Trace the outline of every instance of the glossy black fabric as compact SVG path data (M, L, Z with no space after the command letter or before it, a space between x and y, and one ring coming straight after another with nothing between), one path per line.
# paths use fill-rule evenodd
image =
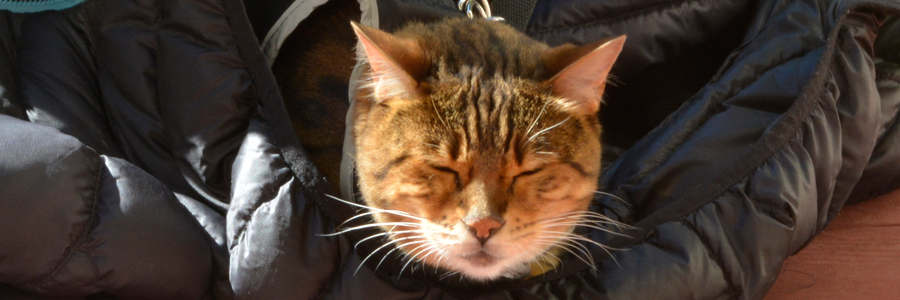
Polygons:
M332 192L322 186L293 136L280 130L287 121L278 103L263 102L262 117L237 160L256 161L235 173L236 190L229 216L233 279L257 279L253 285L235 285L236 296L243 299L310 298L355 299L761 299L773 284L784 259L797 251L822 230L850 197L869 197L900 187L894 178L898 175L894 132L897 116L896 50L872 50L878 36L892 36L893 27L881 25L899 12L897 3L885 1L585 1L539 1L525 33L552 44L583 43L610 36L628 34L627 46L613 72L622 83L609 91L608 107L615 112L646 111L652 116L640 118L603 118L606 128L642 128L605 141L608 146L626 149L606 170L601 182L605 190L625 199L629 204L598 195L595 209L637 226L623 237L587 231L591 239L625 250L608 253L593 246L594 267L569 256L560 269L529 280L483 284L403 269L404 262L389 256L375 272L377 261L359 265L376 247L354 246L367 233L325 237L313 235L332 232L334 224L353 215L346 205L320 195ZM428 20L457 14L449 1L378 1L380 27L390 30L409 20ZM260 181L265 168L279 170L269 181ZM296 154L288 157L276 155L279 148ZM884 180L859 183L863 175ZM292 169L298 176L281 175Z
M594 267L569 257L560 269L529 280L475 284L402 268L402 262L389 257L376 273L373 262L361 263L373 247L354 247L360 235L324 236L355 211L323 195L334 193L309 161L297 139L240 0L92 0L68 10L23 15L0 13L0 88L0 155L0 299L515 299L760 299L767 292L786 257L796 252L823 229L848 199L865 199L900 187L900 126L896 116L900 102L900 50L897 46L899 4L889 1L768 0L764 1L631 1L539 0L525 33L553 44L580 43L619 34L628 34L626 49L614 72L622 83L610 90L603 112L604 127L618 136L604 136L605 145L616 150L600 183L629 204L599 195L594 209L637 226L624 237L585 231L593 240L626 250L608 253L593 247ZM410 19L428 20L456 13L454 1L382 1L378 2L380 24L389 30Z
M100 299L231 299L224 216L230 196L232 163L245 134L259 90L255 89L249 65L258 64L243 57L238 48L257 45L239 1L97 1L90 1L66 10L24 14L0 13L2 114L0 121L0 275L0 298L33 299L55 298Z
M0 295L29 295L42 300L43 296L133 299L193 299L210 298L215 294L228 295L228 291L216 291L220 274L225 250L214 241L213 236L221 238L222 217L192 199L172 193L165 185L137 167L120 159L99 155L76 139L44 125L30 123L0 115L0 141L0 210L3 214L0 224L0 282L21 291L0 289Z

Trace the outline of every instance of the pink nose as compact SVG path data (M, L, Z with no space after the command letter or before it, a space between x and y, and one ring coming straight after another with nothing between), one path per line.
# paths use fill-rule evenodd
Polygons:
M474 220L467 221L466 224L476 237L483 243L486 241L495 230L501 227L502 223L497 220L493 218L487 217L489 218L482 218Z

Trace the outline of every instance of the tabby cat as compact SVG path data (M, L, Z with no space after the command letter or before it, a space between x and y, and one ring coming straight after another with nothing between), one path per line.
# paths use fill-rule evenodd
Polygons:
M358 38L357 57L367 70L351 114L359 192L374 221L384 232L386 243L397 247L411 260L477 280L541 273L556 265L563 250L580 257L577 247L591 241L572 232L578 226L602 229L613 221L587 210L597 188L601 157L600 126L597 116L608 73L623 46L625 36L581 46L567 45L552 47L531 39L503 23L463 18L452 18L430 24L412 23L392 34L354 23L352 28ZM331 183L338 181L334 160L340 157L332 135L332 150L312 159ZM312 124L318 117L308 114L293 118L303 144L321 142Z
M571 232L576 225L591 225L604 218L587 210L595 192L600 171L600 126L597 116L608 73L622 48L625 36L579 47L568 45L553 48L531 39L501 22L455 18L429 24L413 23L392 34L357 24L353 25L360 42L357 58L367 61L370 71L352 114L359 188L365 203L376 211L374 218L406 255L425 264L455 271L470 278L488 280L527 269L535 263L552 266L557 248L584 239Z

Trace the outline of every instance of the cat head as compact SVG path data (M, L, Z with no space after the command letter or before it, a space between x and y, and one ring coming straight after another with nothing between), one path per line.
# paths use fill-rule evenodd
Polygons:
M354 138L360 191L366 204L375 209L374 219L388 234L390 241L411 258L431 266L446 269L474 279L487 280L528 269L533 264L554 265L556 248L567 249L579 238L571 231L578 225L592 226L601 217L587 210L595 192L600 171L600 127L597 115L609 71L623 46L624 36L583 46L565 45L552 48L500 23L460 18L428 24L413 23L392 34L353 23L359 41L358 58L367 62L369 70L354 107Z

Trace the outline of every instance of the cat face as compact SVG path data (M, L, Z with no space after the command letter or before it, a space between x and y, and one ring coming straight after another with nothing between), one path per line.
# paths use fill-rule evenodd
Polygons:
M394 35L354 24L360 43L360 57L367 61L371 71L368 84L362 88L353 113L357 168L362 199L375 210L374 219L387 232L390 242L414 260L480 280L491 280L509 273L530 272L531 265L552 266L558 260L555 249L569 249L582 238L571 232L576 225L593 226L598 215L586 211L594 194L600 170L600 127L596 114L608 72L621 48L624 38L582 47L569 45L553 48L531 40L506 26L490 22L456 19L429 25L413 25Z

